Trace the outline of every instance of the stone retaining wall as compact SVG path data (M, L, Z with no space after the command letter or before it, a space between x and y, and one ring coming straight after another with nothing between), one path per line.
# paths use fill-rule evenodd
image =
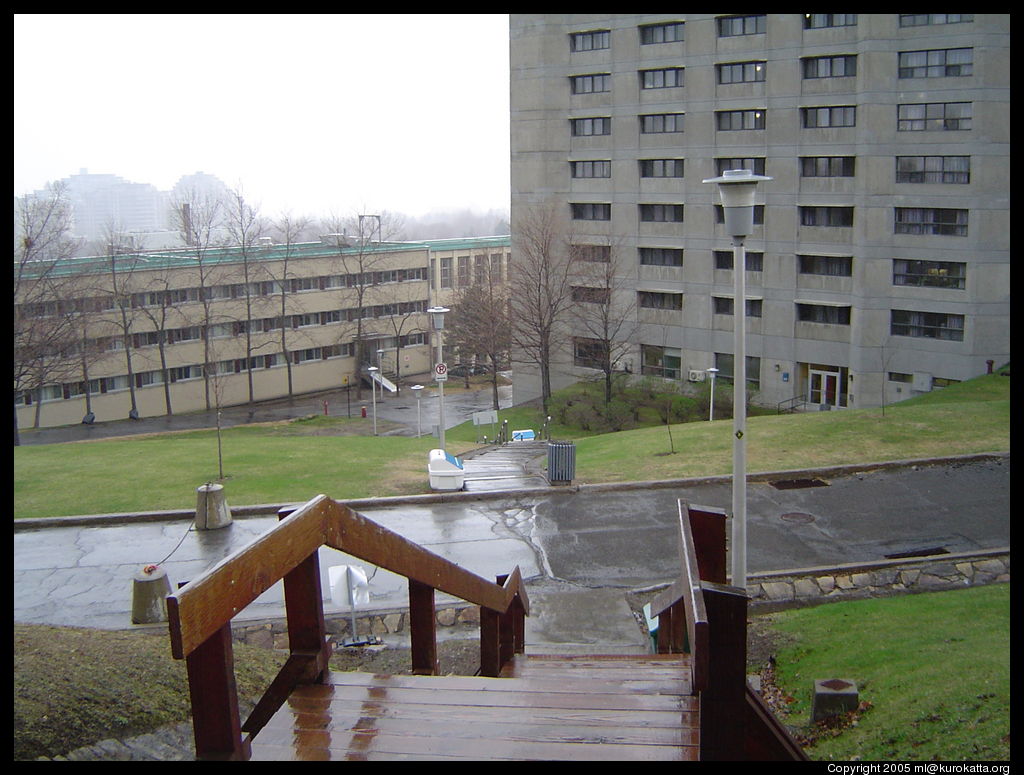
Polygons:
M1010 581L1010 554L1008 548L988 552L940 555L911 560L901 559L869 564L852 564L831 568L812 568L752 575L748 577L748 590L752 606L798 604L819 602L841 598L850 599L949 589Z
M1010 581L1010 549L999 549L986 552L934 556L922 558L893 560L867 564L851 564L828 568L797 569L749 575L748 590L753 611L821 602L943 590ZM235 640L262 647L288 650L287 626L284 618L254 622L240 622L233 625ZM408 636L408 612L404 610L363 611L357 614L357 636ZM447 634L478 637L479 607L466 603L453 603L437 608L436 625ZM336 644L351 636L351 616L326 613L326 628Z

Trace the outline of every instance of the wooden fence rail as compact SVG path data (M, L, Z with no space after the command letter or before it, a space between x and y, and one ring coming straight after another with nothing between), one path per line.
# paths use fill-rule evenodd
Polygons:
M297 509L282 509L278 525L167 598L172 656L186 661L191 699L197 759L249 759L252 740L297 685L323 682L331 652L325 628L318 553L321 546L328 546L409 579L412 670L423 675L438 673L434 597L437 590L481 607L481 674L495 677L513 654L523 652L523 619L529 612L529 602L518 566L496 583L482 578L434 554L321 494ZM279 580L283 579L289 638L289 658L243 725L240 721L233 665L230 620Z

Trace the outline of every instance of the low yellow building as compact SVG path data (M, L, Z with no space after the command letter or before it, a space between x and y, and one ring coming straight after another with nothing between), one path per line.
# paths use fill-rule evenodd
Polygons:
M371 364L395 381L431 372L431 325L426 310L435 304L450 304L450 286L440 270L471 256L486 255L488 271L506 272L510 241L509 236L414 242L359 242L353 238L330 234L319 242L284 245L263 244L250 248L187 249L65 260L55 267L53 299L29 311L39 324L72 318L81 342L58 368L49 368L43 385L23 385L14 398L19 428L80 423L88 414L95 421L174 414L327 390L355 384Z

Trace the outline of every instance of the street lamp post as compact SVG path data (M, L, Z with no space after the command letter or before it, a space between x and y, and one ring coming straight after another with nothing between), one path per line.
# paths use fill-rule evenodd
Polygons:
M376 401L376 391L372 388L375 381L374 376L378 369L376 366L369 366L366 370L370 373L371 379L371 385L373 400L372 406L373 416L373 432L375 437L377 434L377 424Z
M719 370L715 367L711 367L706 370L710 377L711 384L709 406L709 421L713 421L714 405L714 395L715 379L716 375Z
M746 441L745 437L746 413L745 392L746 388L745 321L746 311L745 288L745 250L744 239L752 232L755 190L758 182L771 180L771 178L754 174L749 170L727 170L720 177L705 179L703 183L717 183L724 211L725 229L732 239L734 249L733 268L735 282L733 312L734 321L733 428L733 461L732 494L733 523L732 538L732 585L746 589Z
M416 397L417 415L417 432L416 437L419 438L421 434L421 405L420 403L422 391L425 387L419 384L411 386L411 389Z
M444 315L451 310L440 306L428 308L427 313L431 315L434 328L437 332L438 340L438 349L437 364L443 364L443 341ZM439 446L441 450L445 450L445 425L444 402L444 385L448 374L438 374L435 370L435 375L437 379L439 394Z
M384 349L376 349L377 357L377 367L380 374L383 378L382 357L385 351ZM384 387L382 382L381 384L381 399L383 402L384 394Z

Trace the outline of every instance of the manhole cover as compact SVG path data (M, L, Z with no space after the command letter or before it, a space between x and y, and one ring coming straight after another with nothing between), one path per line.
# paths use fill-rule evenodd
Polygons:
M781 517L784 521L803 524L811 523L815 519L813 515L807 513L795 512L782 514Z
M814 478L805 478L803 479L795 479L774 481L770 483L774 487L779 490L829 486L828 482Z

